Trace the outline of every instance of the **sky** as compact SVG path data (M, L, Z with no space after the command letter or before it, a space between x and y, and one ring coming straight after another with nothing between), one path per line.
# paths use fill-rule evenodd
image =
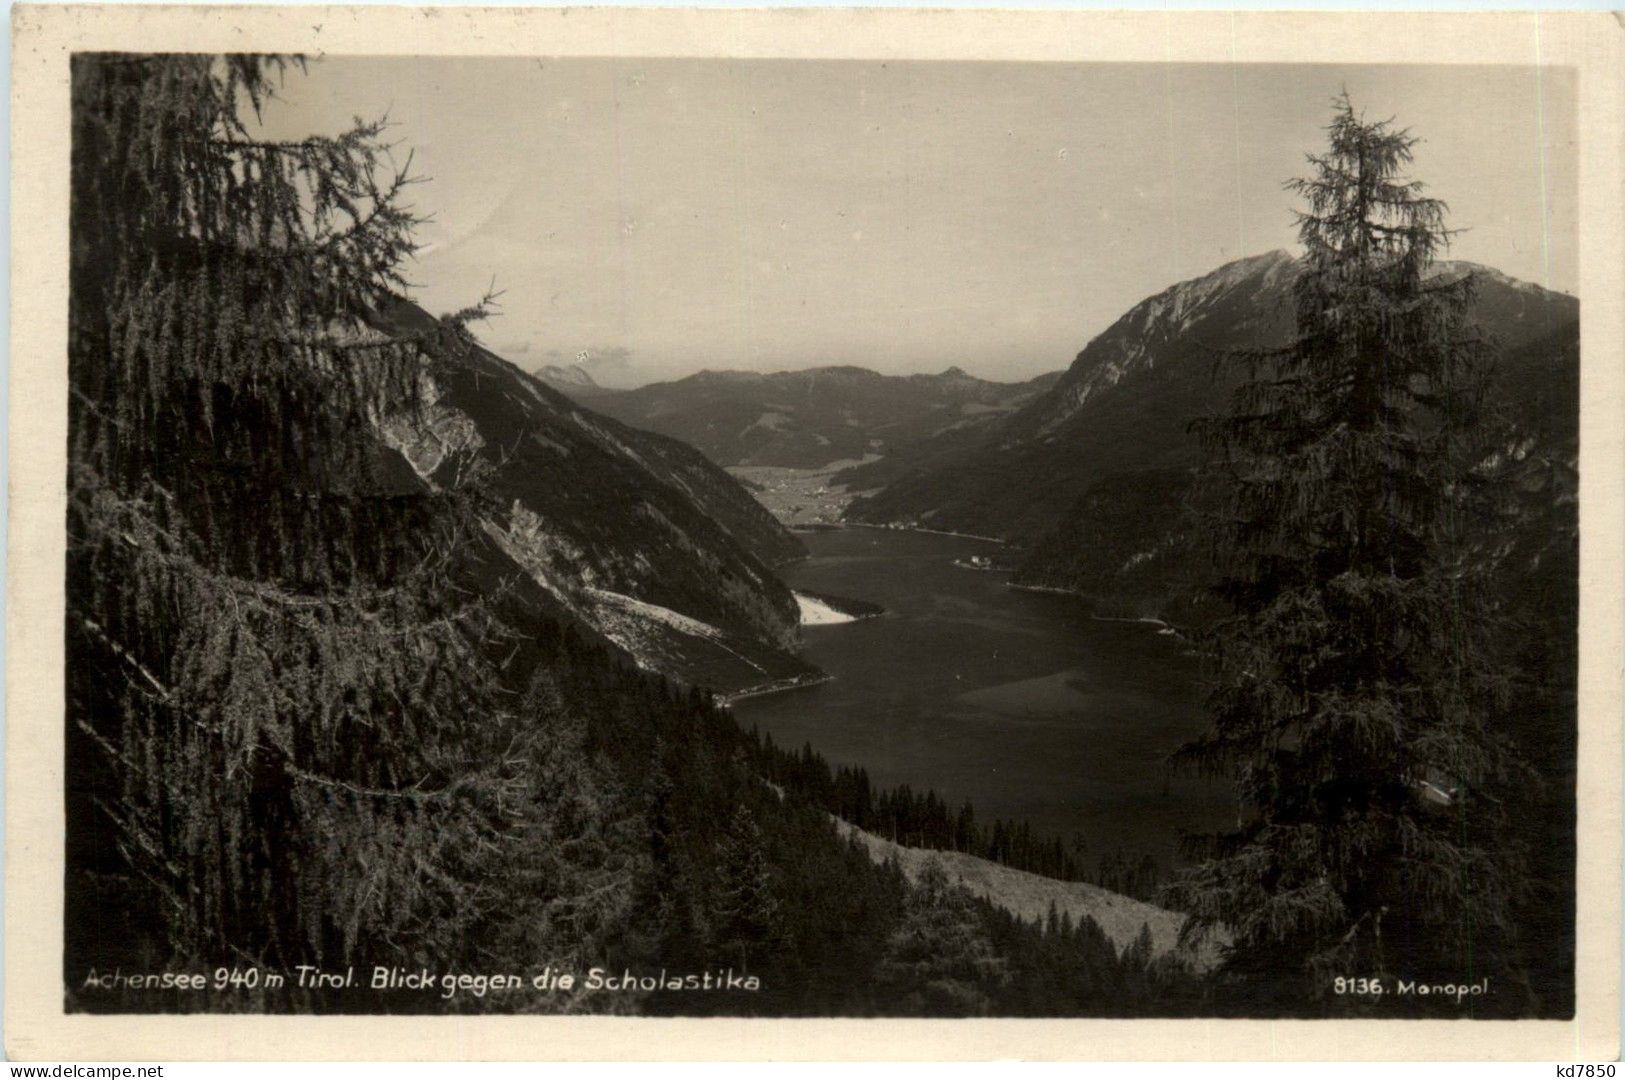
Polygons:
M605 385L628 386L713 369L783 370L845 363L899 375L957 367L1007 382L1066 367L1087 341L1144 297L1236 258L1296 246L1293 196L1282 188L1323 145L1333 99L1343 88L1367 118L1391 118L1421 137L1411 174L1450 205L1449 224L1464 230L1449 253L1557 290L1577 290L1576 108L1572 72L1519 67L1099 64L588 58L328 58L290 75L265 124L277 136L339 131L355 116L389 115L400 154L413 151L413 206L433 219L418 230L422 247L408 271L418 301L435 313L464 308L495 282L501 313L477 331L491 347L524 368L579 360Z

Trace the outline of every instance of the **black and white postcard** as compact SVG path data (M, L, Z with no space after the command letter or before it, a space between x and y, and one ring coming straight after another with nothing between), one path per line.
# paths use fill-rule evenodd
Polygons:
M1214 1032L1232 1055L1611 1058L1618 1053L1621 400L1620 24L1610 16L22 7L15 36L7 1050L15 1056L456 1056L452 1033L480 1017L482 1056L1181 1056L1179 1030Z

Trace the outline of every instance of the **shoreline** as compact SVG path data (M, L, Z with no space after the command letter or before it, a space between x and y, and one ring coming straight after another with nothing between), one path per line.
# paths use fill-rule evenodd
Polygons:
M1157 627L1157 634L1176 637L1182 640L1189 640L1185 631L1161 618L1150 616L1113 616L1090 613L1087 617L1092 621L1129 623ZM1053 595L1071 596L1086 601L1096 599L1085 593L1056 587L1022 584L1007 582L1007 588L1014 590Z
M1001 538L914 526L899 526L862 522L850 522L842 521L842 526L849 528L867 528L886 531L913 532L969 539L993 543L1002 546L1011 546L1010 542Z
M1054 595L1072 596L1081 599L1088 599L1087 595L1077 591L1048 586L1033 585L1011 582L1007 582L1006 587L1012 590Z
M844 618L823 623L810 623L804 620L800 626L823 625L838 625L880 616L886 613L885 607L875 602L837 595L792 588L792 593L799 601L810 600L823 605Z
M1136 623L1141 624L1153 625L1163 628L1172 629L1171 625L1159 618L1148 617L1105 616L1092 614L1088 617L1095 621Z
M1016 571L1011 567L989 566L977 566L959 559L954 559L951 564L958 568L975 572L998 573L1009 574Z
M1183 642L1189 643L1190 639L1184 631L1160 618L1154 617L1119 617L1095 615L1091 614L1089 618L1094 621L1131 623L1155 627L1157 635L1173 637Z
M835 676L822 671L817 673L800 675L746 688L726 694L713 694L712 699L714 704L723 709L729 709L738 702L754 698L820 685L834 680Z

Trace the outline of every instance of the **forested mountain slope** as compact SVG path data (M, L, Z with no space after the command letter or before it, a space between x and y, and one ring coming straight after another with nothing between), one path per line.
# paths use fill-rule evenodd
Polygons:
M1230 263L1202 277L1177 284L1134 307L1088 344L1056 385L972 441L923 458L915 469L849 507L847 518L867 522L905 521L1036 544L1059 525L1073 504L1097 482L1135 472L1187 468L1199 459L1199 445L1187 429L1191 420L1222 407L1240 377L1239 364L1223 364L1224 351L1278 345L1289 331L1295 260L1283 250ZM1474 318L1499 341L1508 361L1503 380L1513 401L1546 371L1563 380L1563 339L1577 334L1578 305L1575 299L1463 263L1440 263L1437 271L1454 275L1473 270L1480 286ZM875 485L876 475L855 469L836 478L862 490ZM1548 342L1549 348L1528 352L1536 342Z
M1500 346L1488 387L1494 420L1504 426L1505 453L1493 466L1514 473L1523 504L1502 535L1482 540L1491 557L1508 565L1507 587L1514 588L1552 546L1565 547L1573 540L1578 443L1578 303L1571 298L1507 279L1492 270L1447 262L1435 268L1441 276L1452 278L1471 271L1479 291L1475 312L1481 326ZM1191 512L1202 494L1191 487L1200 450L1196 439L1165 423L1154 426L1149 440L1169 447L1159 466L1126 468L1093 481L1064 510L1055 526L1037 537L1014 579L1017 583L1066 589L1091 595L1127 615L1169 615L1179 622L1202 618L1187 606L1204 573L1201 529ZM1209 378L1210 393L1229 395L1235 375L1222 369ZM1094 433L1079 432L1080 453L1092 453ZM1084 406L1078 423L1092 423L1096 416ZM1113 401L1106 397L1098 410L1109 418Z

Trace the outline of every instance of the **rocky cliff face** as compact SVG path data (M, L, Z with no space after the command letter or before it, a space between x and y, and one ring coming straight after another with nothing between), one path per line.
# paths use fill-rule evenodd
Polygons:
M526 596L595 638L608 642L647 669L724 693L807 674L810 669L793 654L799 640L797 603L772 568L805 551L737 482L690 447L594 413L484 349L476 349L436 374L422 390L425 407L417 414L383 418L378 425L385 443L398 452L423 484L449 484L462 475L479 475L492 503L482 517L484 558L523 576ZM428 328L428 315L408 303L380 316L396 332ZM483 575L494 583L503 576L498 565Z
M1286 302L1295 262L1288 252L1280 250L1230 263L1203 277L1180 283L1140 303L1088 344L1051 392L1036 400L1006 435L1006 444L1051 438L1096 396L1130 377L1182 358L1189 344L1228 347L1225 343L1244 344L1249 337L1273 338L1285 329Z

